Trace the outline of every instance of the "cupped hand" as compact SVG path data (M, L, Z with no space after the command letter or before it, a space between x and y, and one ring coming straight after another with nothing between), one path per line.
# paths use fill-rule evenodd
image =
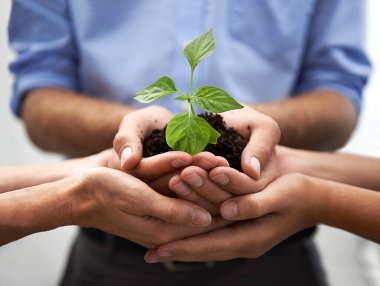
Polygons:
M218 156L216 156L209 152L202 152L192 157L185 152L177 151L172 151L146 158L142 158L134 169L127 171L128 174L132 175L148 184L152 188L158 192L169 196L173 196L173 192L169 187L169 180L178 173L185 167L190 165L199 167L205 170L210 170L218 166L228 166L228 163L226 159ZM118 156L114 149L108 149L95 155L91 156L91 163L86 166L81 167L80 172L90 168L99 167L109 167L117 170L121 170L119 162Z
M130 170L136 167L142 157L142 143L144 139L156 129L163 129L169 121L172 116L173 116L171 112L165 108L158 106L150 106L128 113L121 121L118 132L114 139L113 145L114 149L118 155L121 168L126 171Z
M81 178L83 182L77 193L77 198L73 204L73 213L77 214L73 220L75 224L85 227L93 227L126 238L149 248L155 248L160 245L172 241L200 234L231 224L220 217L212 219L209 213L200 207L190 202L176 198L164 196L156 192L143 182L128 174L108 168L94 168L84 173Z
M190 166L183 169L180 174L174 176L170 179L169 184L170 189L177 194L177 196L195 203L201 206L207 210L213 215L219 214L221 204L226 200L233 197L254 193L261 191L282 173L278 166L275 152L269 160L266 167L263 171L259 180L256 180L245 174L227 166L218 166L209 171L206 171L196 166Z
M228 127L232 127L238 131L244 138L248 139L248 142L242 153L241 158L242 170L248 175L255 179L259 179L262 172L275 151L275 146L279 143L281 135L281 131L277 122L270 117L253 109L253 108L246 106L242 109L229 111L221 114Z
M168 261L206 261L225 260L237 258L255 258L261 256L273 247L293 234L300 230L318 223L318 216L321 211L318 198L311 190L313 178L294 173L279 178L266 187L263 191L252 194L244 195L238 198L232 198L222 203L222 215L230 203L235 204L238 213L232 218L239 221L227 227L211 231L207 233L161 245L158 249L148 251L144 257L148 263Z

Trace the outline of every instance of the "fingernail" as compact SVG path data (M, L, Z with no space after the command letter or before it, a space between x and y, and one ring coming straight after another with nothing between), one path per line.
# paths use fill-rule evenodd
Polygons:
M230 180L229 179L225 174L221 174L217 175L213 177L210 178L216 183L220 185L226 185L228 184Z
M171 164L174 168L176 168L183 167L188 165L188 163L184 161L179 159L176 159L172 161Z
M255 157L252 157L250 160L250 164L252 167L256 172L260 177L260 175L261 169L259 160Z
M237 204L234 202L225 202L227 203L223 204L222 209L223 216L229 218L233 218L237 216Z
M121 161L121 167L123 167L125 163L128 158L132 153L132 148L129 146L128 146L124 148L121 154L120 163Z
M160 262L158 258L156 257L147 257L146 260L147 263L156 263Z
M187 182L187 183L194 187L200 187L203 183L203 181L201 177L196 173L193 174L183 179Z
M185 184L181 182L180 182L172 187L174 188L173 189L177 195L182 196L186 196L191 193L191 189Z
M205 226L210 224L212 219L210 214L199 208L195 208L193 211L192 220L193 224L201 226Z

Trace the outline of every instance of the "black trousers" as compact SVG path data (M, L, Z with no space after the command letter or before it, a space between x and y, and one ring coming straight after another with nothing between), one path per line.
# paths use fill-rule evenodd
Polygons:
M165 286L178 285L182 286L209 285L221 286L225 285L242 286L248 285L261 286L323 286L327 285L324 272L321 266L318 254L312 239L309 237L284 243L276 247L262 257L255 259L236 259L228 261L217 262L213 265L200 263L191 265L190 269L172 271L165 265L161 263L155 264L146 264L143 259L143 251L128 251L112 247L112 243L110 244L97 242L81 232L73 244L68 264L61 282L61 286L76 285L110 285L114 286L125 285L139 286L144 285L156 285Z

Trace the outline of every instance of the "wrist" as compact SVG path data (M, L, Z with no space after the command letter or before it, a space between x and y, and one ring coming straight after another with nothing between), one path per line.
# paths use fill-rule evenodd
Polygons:
M96 187L98 179L101 177L101 174L95 170L87 170L83 172L72 177L75 182L74 184L68 193L70 203L71 215L71 225L77 225L83 227L92 227L94 226L92 213L96 213L97 203L96 197L94 191Z
M65 168L66 172L63 177L67 178L75 176L79 176L80 177L82 173L85 177L89 174L85 174L87 170L98 167L103 166L105 163L105 159L103 155L104 152L76 159L70 159L64 163L68 165L66 165ZM82 177L82 179L86 179L83 176Z
M278 164L281 175L287 175L285 174L295 173L310 174L309 169L308 163L302 155L302 151L278 145L276 147L277 164Z
M331 185L331 182L318 178L305 175L307 176L303 176L307 179L307 184L305 187L307 194L308 199L310 203L308 204L310 207L308 211L312 216L312 225L321 224L328 224L329 219L331 215L334 210L332 206L334 205L333 199L333 195L334 189Z

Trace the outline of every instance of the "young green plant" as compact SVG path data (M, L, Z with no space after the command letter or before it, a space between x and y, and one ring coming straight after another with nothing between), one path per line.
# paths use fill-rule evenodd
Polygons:
M134 95L135 99L142 103L149 103L171 94L175 93L180 95L175 100L188 102L188 112L175 115L168 123L165 134L167 143L173 150L184 151L192 155L194 155L204 150L209 143L216 144L220 134L204 119L195 114L193 104L194 104L204 111L214 113L219 113L243 107L230 96L227 92L220 88L211 86L200 86L194 94L194 86L193 81L195 69L200 62L214 52L215 48L215 43L212 28L209 31L190 42L184 49L184 53L190 65L191 70L190 77L190 93L184 93L177 90L174 82L169 76L164 76Z

